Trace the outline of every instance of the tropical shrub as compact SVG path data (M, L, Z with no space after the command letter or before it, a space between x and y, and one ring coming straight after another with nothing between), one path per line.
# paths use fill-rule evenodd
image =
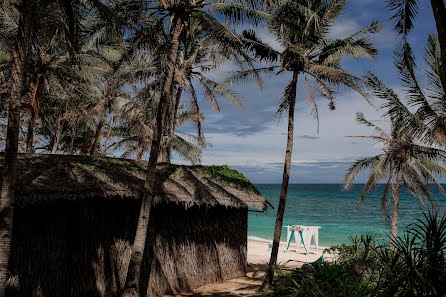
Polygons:
M366 264L370 264L376 256L376 252L377 242L376 243L377 236L374 234L365 234L367 235L354 236L356 237L348 236L349 244L343 243L339 245L333 246L325 250L324 253L328 253L334 255L337 261L344 263L354 264L361 263Z
M311 296L368 296L372 297L385 296L446 296L446 216L439 217L437 213L430 212L407 228L403 235L396 238L389 244L381 244L377 236L368 234L355 237L349 237L349 243L333 246L325 251L326 254L333 254L336 259L332 262L327 262L320 264L311 264L287 274L277 280L274 291L267 296L286 296L290 297Z
M446 217L438 217L438 214L430 212L429 214L425 214L423 220L417 218L417 222L410 226L403 236L397 238L394 243L395 249L394 251L384 248L378 249L377 267L380 269L376 272L379 277L378 282L378 289L381 296L446 296Z
M350 264L342 262L334 262L336 263L325 262L325 263L308 266L306 268L297 270L277 282L273 293L267 296L308 297L336 297L343 296L348 297L375 296L371 293L375 292L376 284L371 281L356 270L352 268Z

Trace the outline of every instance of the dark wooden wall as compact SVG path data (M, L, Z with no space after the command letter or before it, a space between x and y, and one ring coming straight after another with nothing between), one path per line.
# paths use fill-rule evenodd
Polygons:
M15 214L10 266L11 275L18 276L11 279L11 286L8 290L10 296L28 297L32 296L53 297L108 297L117 296L125 280L127 264L130 258L130 246L135 232L140 201L111 200L100 202L87 201L55 202L51 205L43 205L16 209ZM149 235L145 255L141 288L149 297L192 290L206 284L240 276L246 274L247 220L247 209L191 207L187 209L179 205L157 205L153 210L149 225Z

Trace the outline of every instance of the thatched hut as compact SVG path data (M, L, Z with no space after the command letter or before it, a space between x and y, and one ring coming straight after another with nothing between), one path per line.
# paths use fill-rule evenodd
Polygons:
M21 155L19 159L13 235L10 262L11 286L19 284L13 291L15 296L75 297L104 296L117 296L124 283L130 255L130 245L135 233L145 173L146 163L132 160L53 155ZM150 221L143 266L141 289L149 296L157 296L192 290L206 284L245 275L247 246L247 209L266 210L267 202L250 182L241 174L226 167L184 166L161 164L157 168L156 195Z

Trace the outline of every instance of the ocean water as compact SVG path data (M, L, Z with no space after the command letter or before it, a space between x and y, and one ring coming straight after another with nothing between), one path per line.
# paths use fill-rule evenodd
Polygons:
M319 245L326 247L348 241L348 236L352 236L369 233L374 233L385 239L388 235L389 227L382 218L380 210L380 201L385 185L380 185L367 196L363 204L356 211L355 207L362 190L363 185L356 185L349 191L342 191L342 185L336 184L295 184L289 186L284 221L284 225L299 225L318 226L322 227L319 231ZM248 237L253 238L259 238L272 241L276 214L279 198L281 184L260 184L256 185L261 192L275 208L263 213L249 212L248 219ZM416 218L421 218L428 208L423 208L417 198L403 191L400 199L399 224L398 222L399 235L410 224L416 222ZM436 188L432 187L432 199L436 210L441 214L445 214L446 208L446 198ZM286 229L283 227L281 241L286 241ZM391 195L389 195L389 206L391 209Z

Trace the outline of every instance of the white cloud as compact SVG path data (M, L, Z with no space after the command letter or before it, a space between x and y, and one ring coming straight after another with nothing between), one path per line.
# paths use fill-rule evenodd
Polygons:
M355 112L362 111L370 119L380 119L380 114L361 97L355 93L347 92L338 96L337 111L329 111L321 102L320 111L320 133L316 134L316 124L312 116L308 114L306 110L297 110L295 120L295 132L293 158L293 164L308 167L319 162L340 161L351 161L358 158L374 154L379 151L379 147L375 147L374 142L357 140L354 146L351 139L344 137L350 135L369 135L373 132L368 128L360 126L355 123ZM230 131L223 133L207 133L208 140L213 144L213 148L207 149L204 153L203 164L226 164L232 166L243 166L261 168L267 168L275 164L283 164L286 141L287 121L278 122L272 119L267 125L266 130L248 135L231 134ZM320 138L315 140L298 137L301 135L316 135ZM303 105L303 101L297 104Z
M341 18L333 25L329 35L333 38L344 38L354 33L360 31L361 27L355 20L347 18Z

